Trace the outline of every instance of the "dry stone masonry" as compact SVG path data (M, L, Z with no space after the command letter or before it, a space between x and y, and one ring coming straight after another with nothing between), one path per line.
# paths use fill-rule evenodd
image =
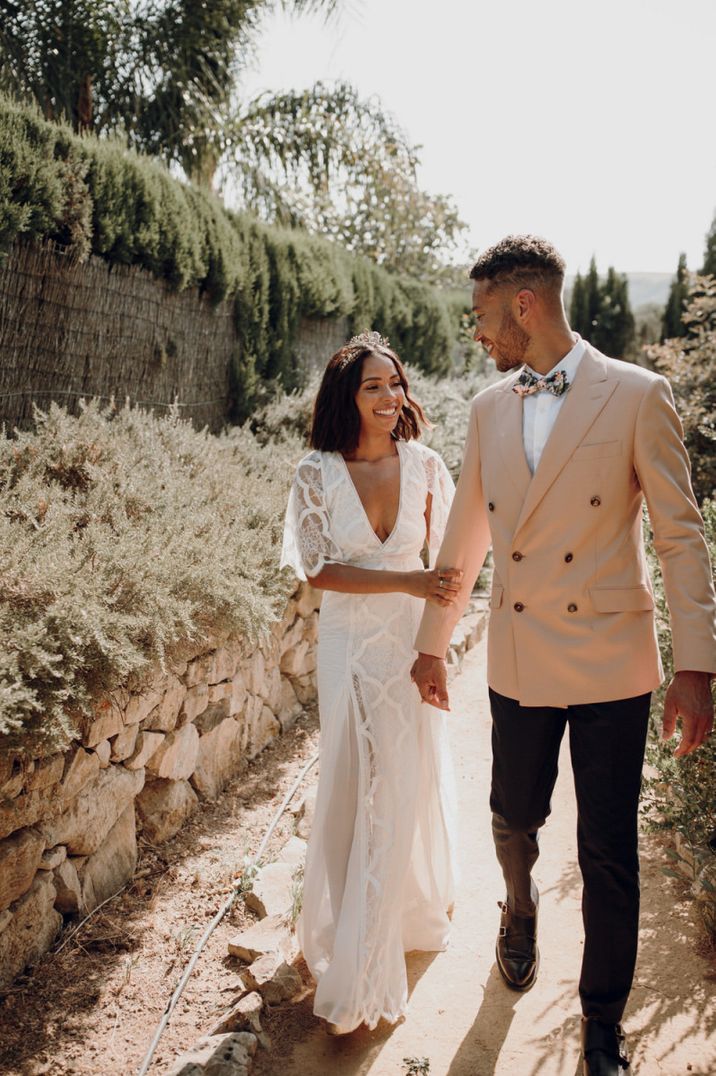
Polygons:
M229 780L296 718L315 693L315 658L319 595L308 586L301 586L290 600L283 618L257 646L234 638L158 676L140 693L119 692L99 703L83 734L67 752L29 761L9 756L0 757L0 990L51 947L63 926L65 916L86 915L129 881L136 870L138 830L154 845L174 836L202 800L214 799ZM239 1037L229 1048L248 1055L246 1040Z

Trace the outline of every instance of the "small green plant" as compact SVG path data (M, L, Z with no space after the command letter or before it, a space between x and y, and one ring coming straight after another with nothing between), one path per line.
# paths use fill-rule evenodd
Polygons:
M305 865L301 862L292 875L291 892L291 907L289 913L290 926L294 927L300 914L302 908Z
M253 891L253 887L259 870L259 865L253 862L247 853L244 857L242 866L237 874L234 888L237 894L242 897Z
M407 1057L403 1059L403 1063L406 1067L405 1072L405 1076L428 1076L430 1069L430 1061L428 1057L419 1058L417 1057Z
M176 951L181 952L188 948L191 944L195 936L199 929L199 926L195 924L188 924L173 932L172 935Z

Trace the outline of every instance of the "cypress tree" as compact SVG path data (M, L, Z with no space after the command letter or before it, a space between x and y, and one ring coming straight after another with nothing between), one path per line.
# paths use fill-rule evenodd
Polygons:
M592 256L586 280L585 289L586 293L585 300L586 315L585 324L585 334L588 339L594 339L599 319L601 304L601 292L595 257Z
M686 335L687 331L682 319L685 301L688 294L688 270L686 260L686 255L682 253L679 258L676 276L672 282L662 321L661 341ZM716 249L714 255L716 259Z
M586 302L586 285L584 279L578 271L574 281L570 302L570 308L569 315L571 327L582 336L588 336L588 318Z
M599 289L599 302L597 319L592 335L592 341L597 348L607 354L623 358L634 339L634 319L630 306L628 294L628 283L625 275L617 273L613 267L609 267L606 279Z
M702 274L716 275L716 215L715 215L708 233L706 237L706 247L704 257L704 264L701 270Z

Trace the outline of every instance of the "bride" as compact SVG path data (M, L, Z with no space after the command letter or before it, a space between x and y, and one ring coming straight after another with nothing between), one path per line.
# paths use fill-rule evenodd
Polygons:
M411 398L403 365L378 333L363 333L338 351L328 363L315 403L310 441L313 449L298 465L288 504L282 562L326 593L319 613L318 690L320 721L320 771L315 818L308 846L302 911L296 928L305 960L317 983L314 1011L335 1035L350 1032L362 1023L373 1029L381 1017L395 1023L408 1004L405 951L445 949L454 887L453 844L454 792L443 713L423 704L410 678L414 639L425 600L447 605L455 599L461 572L422 567L421 554L427 537L430 565L439 548L454 488L442 458L418 441L425 417L419 404Z

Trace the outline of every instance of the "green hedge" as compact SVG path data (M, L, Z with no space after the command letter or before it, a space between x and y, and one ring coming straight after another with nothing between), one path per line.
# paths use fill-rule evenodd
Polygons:
M301 317L348 316L352 332L374 326L389 337L407 359L428 372L447 372L458 328L448 302L438 290L407 278L395 276L325 240L299 231L270 227L249 216L228 212L219 200L173 178L160 162L128 150L118 141L75 136L69 128L47 122L35 111L0 95L0 255L7 252L17 236L55 240L73 248L81 259L91 252L113 263L138 265L179 288L197 287L217 302L233 296L240 348L234 371L233 418L244 418L256 380L279 379L289 388L300 380L293 366L293 339Z

